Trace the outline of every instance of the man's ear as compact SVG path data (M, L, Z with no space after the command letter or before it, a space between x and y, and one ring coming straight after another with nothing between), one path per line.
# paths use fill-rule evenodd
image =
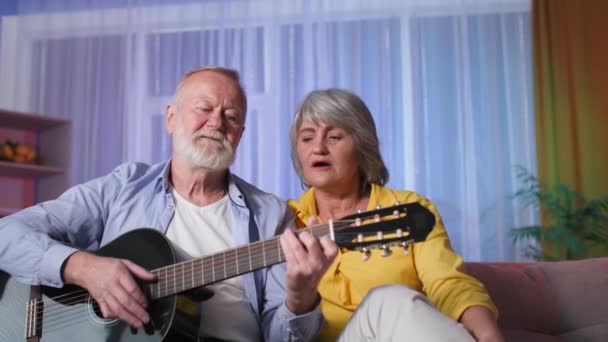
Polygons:
M176 110L175 105L169 103L166 107L165 118L165 122L166 128L169 134L173 134L174 133L175 125L175 115Z

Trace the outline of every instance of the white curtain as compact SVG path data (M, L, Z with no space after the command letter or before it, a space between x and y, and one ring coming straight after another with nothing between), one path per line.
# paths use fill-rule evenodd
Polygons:
M77 183L105 174L122 161L156 162L169 158L170 140L164 129L164 109L181 74L193 67L210 64L226 66L240 70L250 103L246 130L232 171L265 190L286 198L297 197L303 189L291 166L287 133L295 107L307 92L317 88L344 87L361 95L376 118L383 156L391 173L390 187L414 190L436 202L456 250L468 260L520 260L520 254L509 238L510 228L538 220L538 213L519 210L511 196L517 187L514 165L536 171L531 71L530 0L452 1L448 0L382 1L317 0L309 1L260 0L256 1L120 1L84 0L54 1L18 0L17 15L3 18L0 51L0 106L70 118L74 121L72 182Z

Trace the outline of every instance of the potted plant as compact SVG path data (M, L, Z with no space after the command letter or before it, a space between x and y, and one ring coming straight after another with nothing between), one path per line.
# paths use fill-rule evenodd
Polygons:
M529 173L525 168L517 167L517 177L523 185L514 195L515 199L520 200L524 206L533 206L540 209L542 220L542 224L513 228L511 234L514 243L521 242L528 243L526 255L535 259L546 261L569 260L608 255L608 196L596 199L588 200L569 186L564 184L548 185L542 184L537 177Z

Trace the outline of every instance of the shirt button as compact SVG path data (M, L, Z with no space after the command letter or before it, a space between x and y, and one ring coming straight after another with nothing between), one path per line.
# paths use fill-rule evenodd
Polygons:
M175 206L172 204L168 204L167 206L168 208L172 208Z

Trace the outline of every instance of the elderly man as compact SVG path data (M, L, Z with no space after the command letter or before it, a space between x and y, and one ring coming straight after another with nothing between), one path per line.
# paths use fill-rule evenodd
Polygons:
M98 303L103 316L120 318L133 327L140 328L150 321L146 298L137 284L141 281L154 281L154 274L128 260L99 256L87 251L97 249L128 231L142 227L151 227L165 234L169 240L193 257L209 254L268 237L290 225L293 219L285 204L275 196L263 192L229 172L228 168L234 159L235 151L244 130L247 99L235 71L214 67L204 67L187 72L178 85L172 103L166 107L166 126L173 139L173 153L170 162L149 166L139 163L126 163L115 169L111 174L71 188L57 199L32 207L0 220L0 267L21 282L57 287L73 284L86 288ZM291 341L310 340L316 335L323 321L319 308L318 282L336 255L337 247L327 238L318 239L309 233L296 234L286 228L280 239L287 263L271 267L255 276L251 273L213 284L214 296L202 305L200 336L233 341Z

